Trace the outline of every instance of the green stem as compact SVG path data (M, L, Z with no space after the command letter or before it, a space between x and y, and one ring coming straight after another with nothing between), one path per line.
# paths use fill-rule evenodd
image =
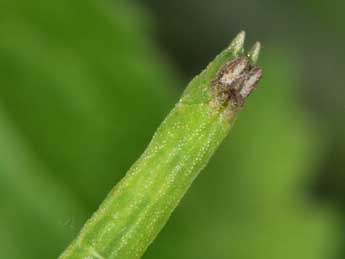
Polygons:
M128 259L140 258L163 227L171 214L198 174L206 165L212 155L228 133L245 99L254 88L261 75L261 71L253 65L257 59L260 45L256 43L248 56L243 56L244 31L235 38L230 47L225 50L198 76L190 83L180 100L158 129L146 150L125 176L112 190L98 209L85 225L79 235L60 257L62 259L102 258L111 259L115 258Z

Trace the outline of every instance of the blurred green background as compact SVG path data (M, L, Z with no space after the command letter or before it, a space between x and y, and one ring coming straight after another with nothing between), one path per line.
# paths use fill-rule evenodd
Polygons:
M161 234L145 255L145 259L174 259L178 258L219 259L338 259L345 258L345 118L345 89L343 76L345 67L345 2L341 0L320 1L302 0L231 0L169 0L115 1L83 0L0 0L0 258L56 258L77 233L83 223L144 149L156 128L177 100L185 85L242 29L247 31L249 44L259 39L264 45L259 65L264 68L264 77L258 91L251 97L228 138L188 193Z

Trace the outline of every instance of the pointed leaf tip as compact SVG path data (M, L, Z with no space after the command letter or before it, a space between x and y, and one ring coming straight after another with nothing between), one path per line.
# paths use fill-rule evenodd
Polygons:
M240 31L242 32L238 33L236 37L234 38L229 47L229 49L231 49L235 55L239 54L243 49L243 47L245 40L246 35L245 31Z
M253 63L256 64L258 60L261 48L261 44L260 42L256 42L248 53L248 56Z

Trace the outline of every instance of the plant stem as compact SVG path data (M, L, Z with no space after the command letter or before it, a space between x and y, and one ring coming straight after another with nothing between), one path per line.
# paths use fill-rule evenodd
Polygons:
M259 54L260 44L256 43L248 55L244 55L243 47L245 33L241 32L233 41L229 47L225 50L198 76L189 84L180 100L158 129L149 145L144 153L130 169L124 178L113 188L99 208L84 226L79 235L60 257L61 259L102 258L111 259L115 258L128 259L140 258L163 227L171 214L198 174L206 165L212 155L228 133L236 117L246 98L255 87L261 76L261 70L254 66Z

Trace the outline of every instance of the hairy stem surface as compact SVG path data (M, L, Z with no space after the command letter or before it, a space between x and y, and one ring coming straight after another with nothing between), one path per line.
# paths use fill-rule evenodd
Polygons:
M225 50L198 76L189 84L180 100L158 129L149 145L141 157L130 169L124 178L113 188L99 208L87 222L77 237L61 256L60 259L111 259L115 258L126 259L140 258L165 224L171 214L198 174L206 165L212 155L228 133L238 112L243 105L245 100L255 87L261 77L262 71L255 66L261 44L256 43L253 48L247 55L243 54L244 33L242 32L233 41L229 47Z

